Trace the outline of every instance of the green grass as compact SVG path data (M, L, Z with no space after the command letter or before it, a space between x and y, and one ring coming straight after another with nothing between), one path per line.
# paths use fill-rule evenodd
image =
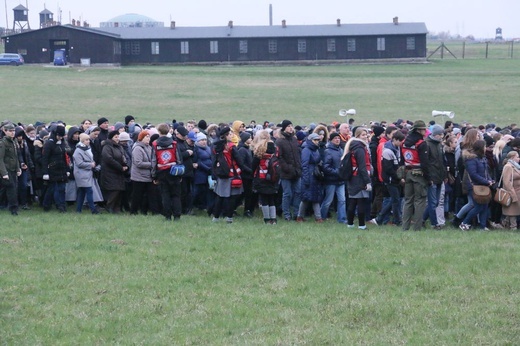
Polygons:
M56 214L30 211L13 220L4 215L2 220L9 223L0 236L0 319L2 323L0 339L5 344L339 344L515 344L520 336L517 326L520 321L518 310L520 276L515 265L520 259L518 234L506 232L463 232L452 230L437 232L404 232L391 227L354 232L333 222L320 225L309 222L297 227L295 223L281 223L276 226L264 226L260 219L249 221L239 219L232 225L214 224L205 216L183 217L179 223L167 223L158 217L131 217L78 215L72 214L56 223Z
M184 217L177 223L165 223L162 217L104 215L43 213L37 207L14 218L0 210L0 345L132 344L242 344L325 344L338 345L365 344L514 345L520 340L519 279L520 243L516 232L462 232L454 230L406 233L394 228L372 228L369 232L353 231L334 223L281 223L274 227L264 226L260 218L248 221L238 218L233 225L211 223L205 215ZM520 68L518 60L462 61L453 60L417 65L390 65L283 67L142 67L103 69L58 69L33 66L0 69L2 92L2 117L26 122L61 119L73 124L86 117L108 116L112 123L130 113L137 116L139 122L206 118L210 122L250 119L280 121L287 117L298 123L341 120L336 114L340 108L357 108L359 123L374 119L419 118L429 119L432 109L456 111L456 121L508 123L519 119L518 97Z
M517 91L520 87L520 60L463 60L435 61L430 64L408 65L365 65L282 67L223 66L217 67L139 67L117 68L54 68L38 66L4 67L0 70L0 84L10 86L2 89L2 117L25 122L63 120L69 123L77 123L86 118L96 119L105 115L111 122L122 121L127 113L136 116L139 122L156 122L205 118L209 122L248 120L279 122L286 117L301 125L319 121L328 122L346 120L337 115L340 108L356 108L358 123L374 120L417 119L430 119L432 109L455 111L457 121L509 123L520 118L520 108L517 102Z

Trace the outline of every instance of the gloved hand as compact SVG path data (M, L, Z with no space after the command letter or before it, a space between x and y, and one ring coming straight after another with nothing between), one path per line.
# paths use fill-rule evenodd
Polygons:
M49 176L50 175L47 174L43 175L43 180L47 180L45 181L49 180Z
M67 174L67 177L70 177L70 172L65 173Z
M372 191L372 186L370 183L366 185L366 191L370 191L368 192Z

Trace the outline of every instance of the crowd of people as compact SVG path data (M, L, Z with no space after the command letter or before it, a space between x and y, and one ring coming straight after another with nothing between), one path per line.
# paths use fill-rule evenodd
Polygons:
M520 212L520 130L514 123L501 128L493 124L475 126L469 123L457 124L450 120L441 125L434 122L397 120L392 123L383 121L357 126L353 118L343 123L295 125L288 119L277 124L236 121L232 123L207 124L206 120L139 125L130 114L112 125L102 116L95 123L87 119L72 127L62 122L26 124L2 121L0 135L0 207L15 216L22 210L41 208L46 212L56 209L62 214L73 208L78 214L87 208L92 214L117 213L162 215L166 220L179 220L182 215L208 215L213 222L223 221L231 224L235 217L253 218L255 213L261 214L264 224L275 225L279 218L289 222L322 222L329 220L354 228L367 229L367 225L392 225L403 230L440 229L450 226L462 230L517 229ZM500 192L510 197L508 203L497 196Z

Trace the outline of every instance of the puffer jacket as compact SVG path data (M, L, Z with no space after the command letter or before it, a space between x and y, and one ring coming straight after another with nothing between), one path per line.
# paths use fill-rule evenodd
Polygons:
M483 157L478 157L474 152L467 150L469 151L463 151L463 156L464 160L465 170L469 178L465 181L468 193L473 190L473 185L482 185L489 186L491 179L488 170L487 158Z
M68 173L70 173L70 168L67 159L68 157L66 144L64 140L59 141L53 136L44 143L42 161L42 171L43 175L49 175L49 181L54 182L66 182L68 179Z
M155 165L155 155L153 155L153 151L151 146L143 142L138 141L134 145L132 152L132 164L130 170L131 174L131 180L139 182L152 182L152 169Z
M317 203L321 202L323 198L323 189L321 183L315 178L314 173L315 167L321 163L321 160L317 145L310 140L306 140L302 147L301 161L302 165L302 178L301 182L302 186L301 190L302 200Z
M339 145L337 146L329 142L325 151L323 163L323 169L325 178L324 183L327 185L341 185L345 183L345 181L339 177L339 170L342 154L343 156L343 151Z

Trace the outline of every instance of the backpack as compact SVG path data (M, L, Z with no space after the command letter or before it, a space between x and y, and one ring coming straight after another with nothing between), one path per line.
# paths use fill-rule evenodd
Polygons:
M268 180L274 182L278 182L280 178L280 173L281 169L280 164L276 155L273 155L268 161L267 165L267 169L266 180Z
M354 171L356 168L353 167L352 160L352 153L350 150L343 158L340 163L339 171L338 174L341 179L346 181L350 181L352 179Z
M213 173L216 177L226 179L224 178L229 178L230 172L230 167L227 161L223 152L224 151L220 151L215 154L215 158L213 164Z

